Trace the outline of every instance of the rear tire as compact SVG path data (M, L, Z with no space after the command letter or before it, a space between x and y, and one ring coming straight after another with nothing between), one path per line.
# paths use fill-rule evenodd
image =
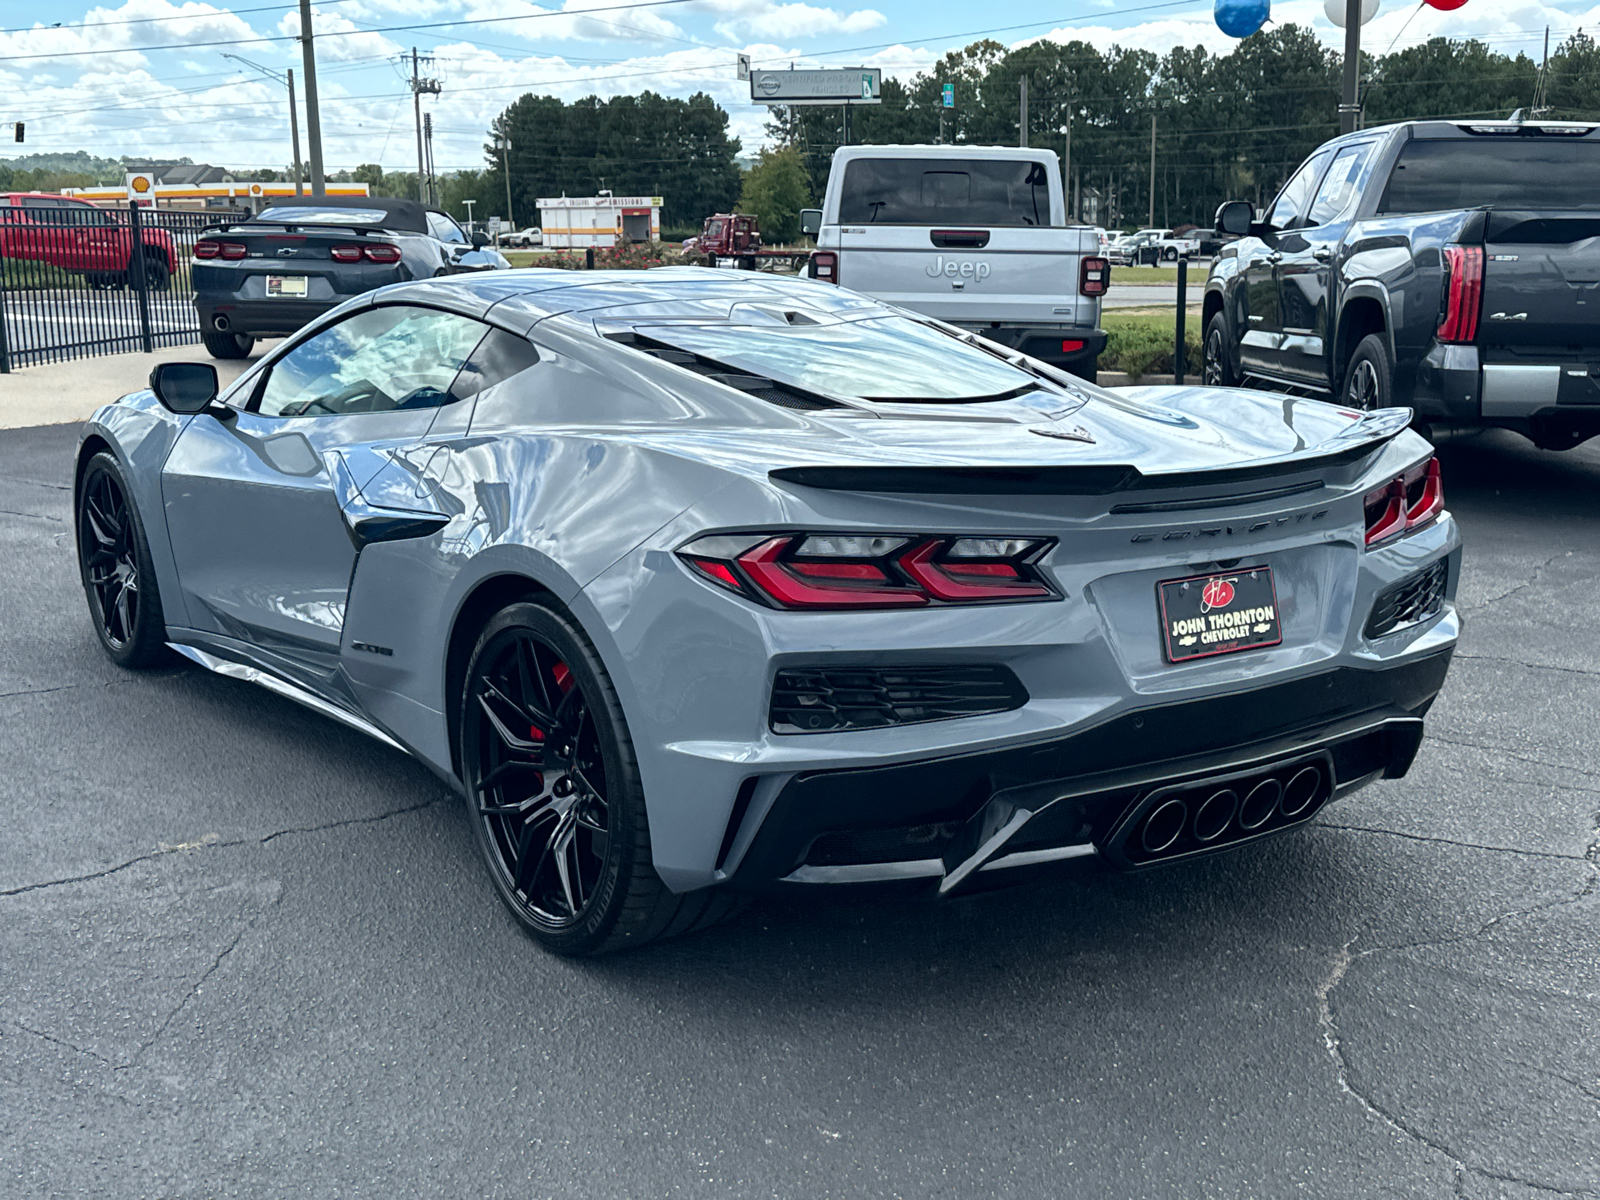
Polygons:
M1343 404L1349 408L1360 411L1369 411L1390 406L1392 398L1392 370L1385 341L1381 334L1368 334L1357 346L1348 366L1341 395Z
M146 256L142 259L145 276L145 287L148 292L163 292L168 290L170 286L171 272L166 262L160 259Z
M1205 386L1220 387L1237 387L1240 382L1239 374L1233 367L1230 342L1226 319L1223 313L1217 311L1207 324L1202 351L1202 381Z
M537 602L520 602L501 610L485 625L469 662L460 709L459 742L468 816L497 894L525 932L548 950L573 957L600 954L705 927L740 908L741 897L716 889L677 895L667 889L653 867L644 793L626 721L606 670L585 635L565 613Z
M209 354L215 359L237 360L247 358L254 346L255 338L249 335L242 335L213 330L202 330L202 341Z
M80 477L75 512L80 573L92 621L104 650L116 665L132 669L154 666L168 658L163 615L148 542L130 490L115 456L104 450L90 460Z

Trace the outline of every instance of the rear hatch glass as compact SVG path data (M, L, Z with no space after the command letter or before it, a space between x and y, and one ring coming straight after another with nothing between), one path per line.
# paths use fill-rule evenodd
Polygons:
M1546 135L1484 135L1471 138L1409 141L1401 151L1378 209L1381 214L1398 214L1474 208L1486 205L1509 209L1600 210L1600 140Z
M838 217L842 224L887 224L997 226L1045 226L1050 224L1049 174L1043 164L1032 160L897 158L854 159L845 166Z
M973 402L1015 395L1038 386L1037 378L973 346L905 317L885 317L831 324L773 325L678 325L638 326L638 331L661 343L757 375L813 393L880 402Z

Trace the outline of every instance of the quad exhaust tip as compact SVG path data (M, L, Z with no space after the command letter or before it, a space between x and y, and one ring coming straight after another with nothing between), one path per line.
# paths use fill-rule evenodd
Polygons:
M1309 762L1292 763L1250 775L1236 776L1163 791L1152 798L1146 811L1132 822L1133 833L1124 840L1124 851L1135 863L1172 858L1236 842L1307 818L1331 796L1334 787L1330 760L1322 758Z

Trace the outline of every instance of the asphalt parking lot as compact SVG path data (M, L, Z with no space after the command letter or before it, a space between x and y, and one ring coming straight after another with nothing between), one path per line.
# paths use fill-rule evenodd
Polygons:
M150 1197L1432 1197L1600 1196L1600 652L1595 633L1600 537L1600 445L1556 456L1499 433L1443 440L1447 498L1467 537L1462 646L1413 774L1338 803L1306 830L1200 863L1118 878L1091 869L942 904L879 899L761 902L723 928L628 955L577 964L542 955L496 904L458 804L433 777L398 754L252 686L189 669L123 674L101 656L76 583L68 485L74 428L0 431L0 947L0 1195Z

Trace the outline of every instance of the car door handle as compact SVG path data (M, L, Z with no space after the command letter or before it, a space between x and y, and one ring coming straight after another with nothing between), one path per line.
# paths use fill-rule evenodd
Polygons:
M1328 262L1334 256L1330 248L1319 246L1313 250L1313 257L1320 262Z

